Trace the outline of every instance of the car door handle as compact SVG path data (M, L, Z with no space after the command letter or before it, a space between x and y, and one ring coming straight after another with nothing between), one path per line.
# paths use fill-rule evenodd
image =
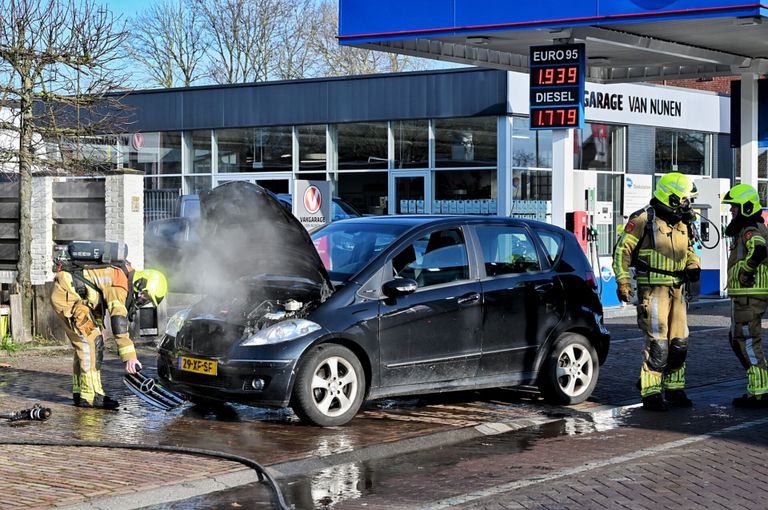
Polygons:
M541 283L534 286L535 291L538 293L543 294L553 289L555 285L551 282L547 282L545 283Z
M473 303L479 301L480 297L480 293L472 293L465 295L458 298L457 303L460 304L464 304Z

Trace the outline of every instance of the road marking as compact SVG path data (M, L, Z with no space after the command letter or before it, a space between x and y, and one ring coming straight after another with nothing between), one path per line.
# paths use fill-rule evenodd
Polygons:
M705 329L690 331L689 338L695 334L712 332L717 331L726 330L726 331L730 329L730 326L724 326L720 327L717 327ZM611 345L621 344L625 342L645 340L645 336L638 336L636 337L624 338L615 340L611 340Z
M683 439L665 443L626 454L599 461L588 463L582 466L560 470L545 476L539 476L535 478L520 480L482 490L476 491L453 497L436 501L420 508L424 510L436 510L464 504L534 485L548 482L562 478L579 474L593 470L626 462L649 456L709 439L751 427L768 424L768 417L759 419L731 426L712 432Z

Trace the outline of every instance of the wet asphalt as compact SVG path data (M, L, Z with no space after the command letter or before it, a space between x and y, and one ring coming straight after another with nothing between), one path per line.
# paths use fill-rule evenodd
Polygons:
M593 444L610 445L617 433L626 438L607 452L616 455L633 444L650 446L674 438L705 434L766 415L762 412L736 412L728 405L732 397L743 392L743 372L727 342L728 302L691 306L689 323L691 331L687 373L688 387L697 398L695 407L658 416L637 409L639 398L634 386L642 356L643 341L632 314L606 320L614 341L607 362L601 367L598 385L589 402L572 408L545 406L533 392L502 389L367 402L364 411L347 426L325 429L302 425L290 410L272 410L229 405L212 411L189 405L169 412L150 410L120 385L120 364L112 356L103 377L107 390L122 398L120 413L76 410L69 405L69 356L26 356L8 361L14 369L1 372L0 393L11 403L39 400L54 408L57 427L2 427L3 438L52 438L201 448L245 456L265 465L277 477L285 499L296 508L417 508L474 491L489 491L492 486L588 462L600 454L578 439L592 436ZM156 509L274 508L274 499L264 483L253 483L226 490L146 507ZM538 425L503 434L476 433L486 424L513 424L527 420ZM151 350L147 347L140 352L149 376L154 369ZM508 498L501 495L487 507L503 508ZM465 496L454 506L471 505L474 500Z

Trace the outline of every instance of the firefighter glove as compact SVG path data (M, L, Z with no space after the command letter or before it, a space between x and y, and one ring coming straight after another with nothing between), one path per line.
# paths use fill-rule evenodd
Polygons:
M618 282L617 296L620 301L629 303L634 295L630 282L626 281Z
M701 274L701 269L698 267L693 267L685 270L685 275L688 282L699 282Z
M81 304L77 304L73 312L73 322L76 330L85 335L89 335L92 331L96 329L96 326L91 318L90 309L86 306Z
M751 273L743 269L739 269L738 278L739 282L742 287L753 287L755 284L755 273Z

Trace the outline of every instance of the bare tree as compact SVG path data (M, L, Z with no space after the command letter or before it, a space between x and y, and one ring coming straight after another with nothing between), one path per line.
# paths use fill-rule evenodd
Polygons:
M211 43L209 50L209 75L213 81L220 84L265 81L272 77L272 68L276 61L277 47L275 43L277 39L279 24L288 17L290 3L285 0L195 0L195 5L201 12Z
M161 3L153 4L147 9L136 16L131 22L132 36L130 40L130 55L140 63L151 79L159 86L168 88L180 85L186 87L192 85L203 77L202 63L208 46L200 14L191 0L166 0Z
M319 71L321 60L312 43L317 37L321 26L320 21L320 9L314 0L285 0L287 7L287 17L282 20L276 20L278 27L275 43L277 51L277 61L274 70L274 77L280 79L301 79L316 76Z
M108 92L119 89L122 79L118 72L121 47L127 35L124 30L116 25L113 15L104 7L98 7L90 0L0 0L0 84L0 106L5 106L4 115L0 128L8 140L14 140L14 147L3 147L5 159L15 167L19 181L20 217L17 289L22 295L23 328L26 339L32 334L31 237L31 191L33 170L47 169L58 171L68 162L77 167L81 164L79 140L102 129L102 121L108 122L110 109L100 102ZM44 149L46 142L53 142L48 153Z
M322 0L319 6L317 17L319 25L315 38L310 42L314 52L322 59L320 74L326 76L339 76L420 70L427 69L435 64L431 61L419 58L346 46L339 45L337 38L338 32L338 3L333 0Z

